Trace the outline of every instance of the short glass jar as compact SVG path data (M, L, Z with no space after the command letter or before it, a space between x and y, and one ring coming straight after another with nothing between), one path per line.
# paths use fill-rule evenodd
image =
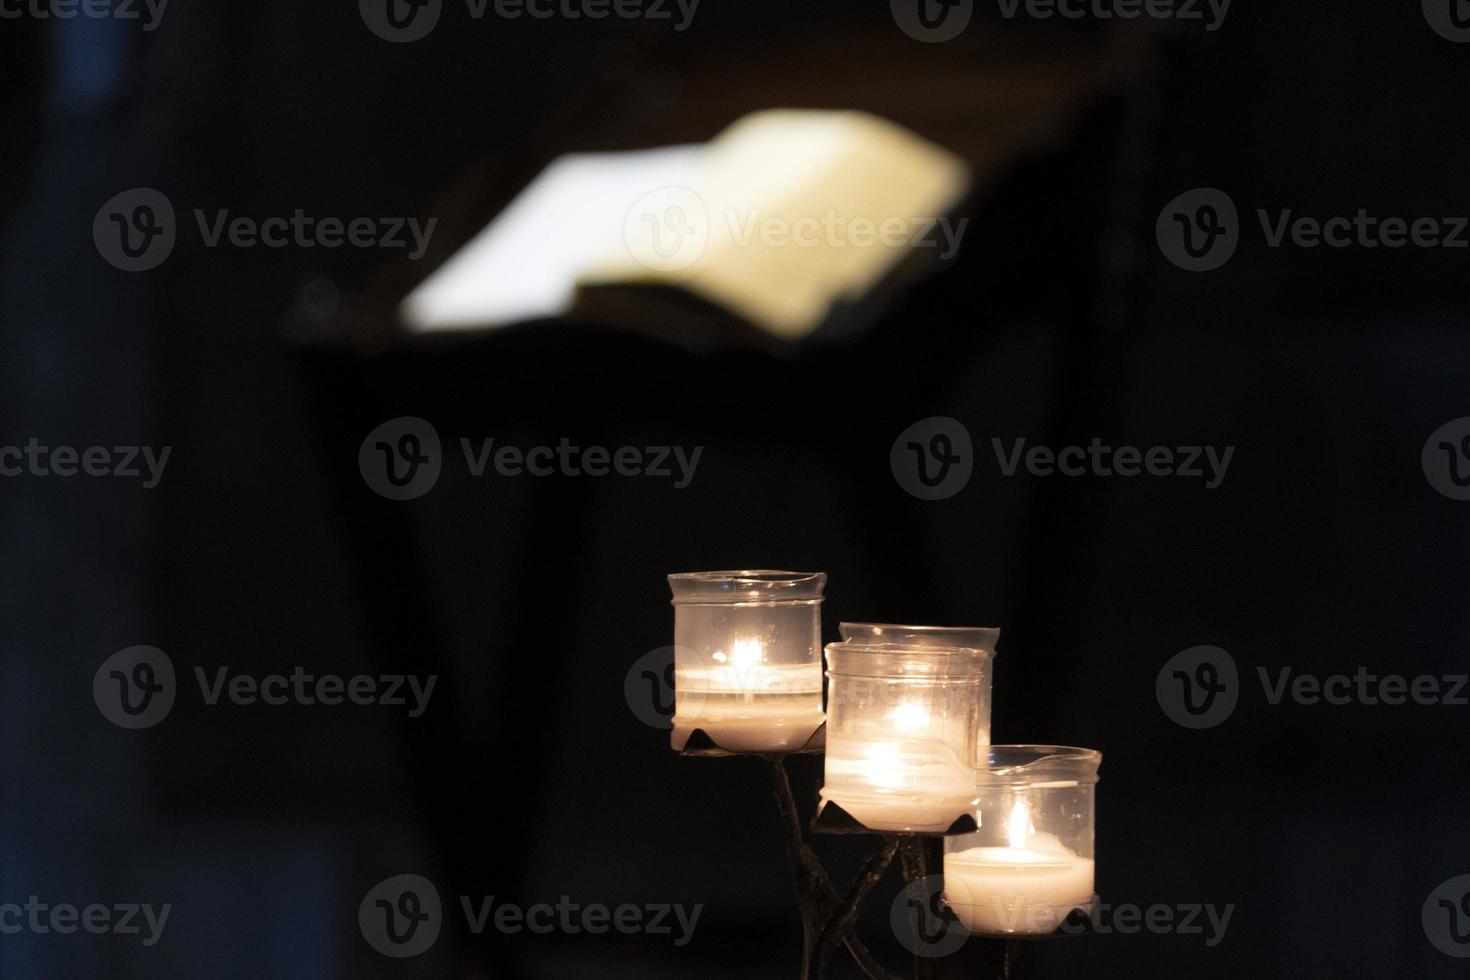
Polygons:
M718 747L733 752L776 753L793 751L805 745L823 723L820 618L826 574L767 570L739 570L672 574L668 576L675 613L675 707L672 746L681 751L695 730L702 730Z
M945 839L944 890L946 903L969 933L990 935L1040 935L1058 931L1076 911L1091 918L1095 886L1094 835L1096 782L1102 754L1092 749L1041 745L993 745L976 773L977 832Z
M823 805L835 804L868 829L908 832L939 832L973 811L975 796L974 768L981 748L989 743L991 664L999 629L844 623L839 627L844 641L826 646L829 687Z

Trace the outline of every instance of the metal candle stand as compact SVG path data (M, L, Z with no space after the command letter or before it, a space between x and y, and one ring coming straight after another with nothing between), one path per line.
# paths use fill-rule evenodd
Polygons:
M808 841L791 785L785 759L791 754L822 754L825 744L825 725L818 727L802 747L790 753L743 753L722 748L703 729L694 729L678 752L691 757L754 756L767 766L777 807L786 830L786 848L803 928L801 980L818 980L824 976L839 945L845 948L864 975L875 980L902 980L882 965L856 934L856 923L861 904L897 857L901 860L905 888L943 871L943 838L976 831L976 823L971 815L960 816L946 831L935 833L897 833L867 828L839 806L830 802L820 807L809 826L813 832L831 834L863 834L881 837L884 843L863 862L848 893L840 896ZM1059 931L1046 935L984 937L994 972L1004 980L1020 978L1023 941L1087 934L1092 931L1089 919L1075 912ZM938 980L944 960L915 953L913 976L918 980ZM966 958L963 977L981 976L983 968ZM961 928L955 921L948 928Z

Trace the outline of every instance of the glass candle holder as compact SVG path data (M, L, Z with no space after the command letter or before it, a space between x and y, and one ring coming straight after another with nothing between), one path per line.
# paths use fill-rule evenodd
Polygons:
M945 840L944 879L945 901L970 933L1000 935L1038 935L1056 932L1076 910L1091 918L1094 895L1094 798L1101 753L1085 748L1036 745L994 745L976 773L978 831Z
M823 722L820 617L826 573L750 570L683 573L668 576L675 610L675 709L671 745L681 751L695 729L703 730L718 747L734 752L769 753L789 752L804 746Z
M840 627L843 642L826 646L829 687L823 805L836 804L868 829L907 832L941 832L974 809L976 753L989 742L991 661L1000 630L843 623Z

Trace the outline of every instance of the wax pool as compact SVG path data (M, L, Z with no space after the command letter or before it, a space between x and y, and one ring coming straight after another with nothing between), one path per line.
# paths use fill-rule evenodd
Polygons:
M807 742L823 721L820 666L814 665L771 665L736 658L730 663L675 671L674 745L681 745L693 729L702 729L721 747L738 752L783 752L795 750Z
M1094 889L1094 861L1062 848L1041 850L1029 847L981 846L946 854L944 864L945 900L967 931L979 934L1043 934L1055 931L1073 909L1090 910Z
M829 731L823 799L840 805L847 813L870 829L916 832L940 832L971 810L975 794L973 771L961 762L947 745L932 741L910 741L890 738L869 740L834 737Z

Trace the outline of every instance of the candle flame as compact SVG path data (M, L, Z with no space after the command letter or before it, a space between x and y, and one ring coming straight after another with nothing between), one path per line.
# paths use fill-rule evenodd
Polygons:
M753 701L757 684L762 678L762 665L764 661L764 647L760 639L740 639L733 642L729 656L722 650L715 650L710 657L728 671L729 687L734 691L741 694L746 702Z
M1023 800L1017 800L1010 813L1007 823L1007 836L1009 845L1014 848L1024 848L1035 832L1031 819L1029 805Z
M757 639L736 640L732 647L731 665L738 669L754 667L764 662L764 651L762 642Z
M916 732L925 729L929 722L929 713L920 702L902 702L890 714L889 719L896 730L903 732Z

